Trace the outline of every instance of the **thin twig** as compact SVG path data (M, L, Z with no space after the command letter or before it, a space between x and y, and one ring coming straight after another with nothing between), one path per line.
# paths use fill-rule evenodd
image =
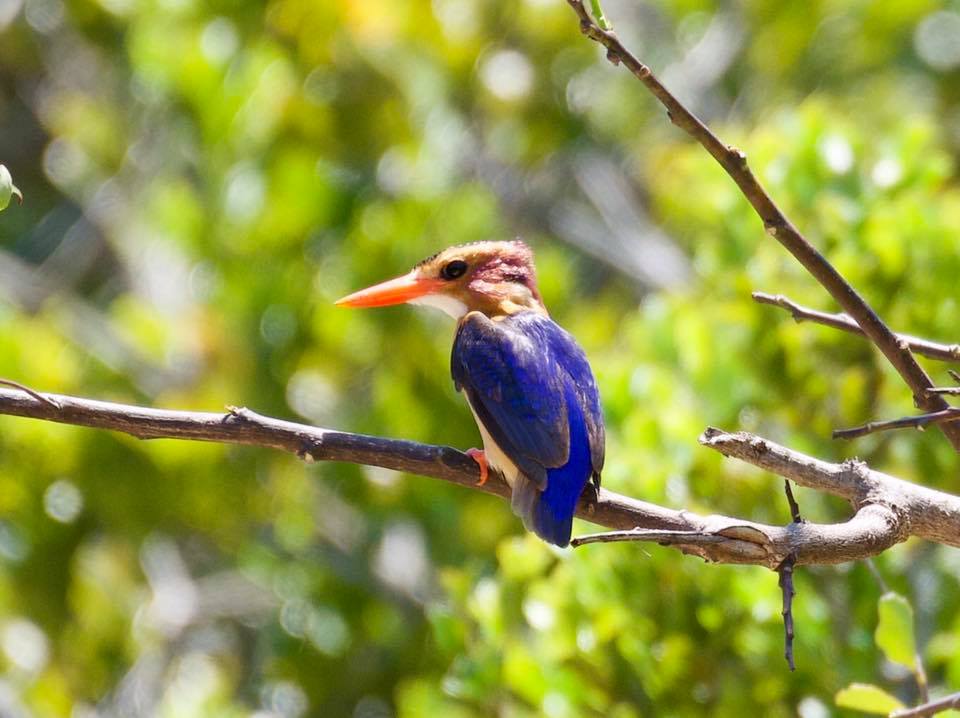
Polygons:
M789 554L776 569L779 577L778 584L782 593L782 617L784 626L785 638L784 656L791 671L795 671L795 665L793 648L794 634L794 621L792 611L792 605L795 592L793 577L793 571L796 560L796 554ZM789 479L784 479L784 490L789 506L793 525L804 523L799 506L794 496Z
M886 593L890 590L889 587L872 558L868 558L863 561L876 581L882 593Z
M26 393L30 396L39 401L47 404L55 409L60 409L60 405L55 400L51 399L20 383L12 380L0 378L0 385L8 386Z
M943 424L960 420L960 407L949 407L946 409L930 413L888 420L873 421L856 427L834 430L832 436L836 439L852 439L878 432L906 428L914 428L922 431L926 426Z
M955 387L938 387L928 390L932 393L937 393L951 395L960 394L960 386ZM954 381L960 384L960 373L951 369L947 369L948 373Z
M595 543L607 543L633 541L655 542L661 545L705 545L721 543L731 540L729 538L718 534L690 531L663 531L635 528L636 529L623 530L584 535L571 539L571 546L576 547L583 545Z
M783 295L776 295L755 291L751 296L758 303L774 306L787 310L798 323L807 321L838 329L849 333L865 336L863 329L846 313L833 314L824 312L800 305ZM911 351L929 358L954 362L960 361L960 344L943 344L910 335L899 333L895 335L898 341L905 342Z
M796 560L795 554L790 554L776 569L779 576L778 583L782 593L782 614L785 638L784 656L788 664L790 671L795 671L796 667L794 658L793 643L795 635L794 630L794 621L792 611L793 599L795 595L793 576L793 571Z
M784 246L831 295L863 330L865 335L877 346L911 389L917 406L927 412L941 411L948 406L941 396L927 392L933 385L929 377L916 361L907 344L901 342L870 306L838 271L799 231L787 218L756 178L748 165L745 153L735 147L725 144L660 82L647 66L626 49L614 32L605 30L592 19L582 0L567 0L579 19L582 33L607 49L607 59L616 65L623 64L656 98L666 109L670 120L702 145L730 176L759 216L766 231ZM956 451L960 451L960 426L945 423L941 428Z
M803 523L803 520L801 516L799 506L794 496L789 480L785 479L784 482L784 488L791 514L792 522L795 523Z
M837 524L806 523L774 526L726 516L704 516L685 510L674 510L601 489L595 502L590 496L582 498L576 515L593 523L613 529L644 529L710 534L720 538L680 544L680 550L714 562L761 565L773 569L794 552L797 564L836 564L876 555L911 535L960 548L960 497L909 483L873 470L858 462L830 463L796 452L755 435L708 429L699 440L704 446L774 472L800 485L848 499L855 509L851 519ZM143 439L167 438L248 445L281 450L317 461L340 461L369 465L436 478L502 497L510 497L510 487L495 474L481 487L476 486L479 476L477 463L457 449L319 428L263 416L242 408L222 413L175 411L105 402L63 395L52 395L59 409L16 390L0 389L0 413L80 426L119 431Z
M890 714L890 718L924 718L948 710L956 708L960 708L960 692L959 692L919 705L915 707L897 710Z
M926 671L919 648L915 653L915 660L914 675L918 688L921 703L927 703L929 700L929 685Z

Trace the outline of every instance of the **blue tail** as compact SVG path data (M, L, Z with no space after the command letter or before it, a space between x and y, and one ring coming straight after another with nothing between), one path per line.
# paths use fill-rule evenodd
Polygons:
M567 463L563 466L547 470L547 486L531 508L531 528L539 536L546 541L562 547L568 545L571 537L573 517L581 494L592 473L591 454L586 424L581 409L572 392L568 392L567 403L570 428L570 450Z

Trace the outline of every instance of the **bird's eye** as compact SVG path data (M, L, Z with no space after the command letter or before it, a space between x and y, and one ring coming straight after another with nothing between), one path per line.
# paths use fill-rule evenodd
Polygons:
M453 260L442 267L440 273L440 277L445 280L454 280L464 275L468 268L468 266L466 262L462 260Z

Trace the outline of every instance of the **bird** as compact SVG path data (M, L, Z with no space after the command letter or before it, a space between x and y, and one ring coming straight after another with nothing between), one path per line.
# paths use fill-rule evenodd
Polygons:
M572 335L550 318L537 286L533 252L522 240L478 242L450 247L417 263L409 273L342 297L335 304L348 307L378 307L407 303L438 308L458 321L449 366L456 390L463 393L479 429L484 448L466 451L479 465L479 485L486 483L491 468L499 472L511 487L511 507L527 528L546 542L562 547L570 543L573 517L583 490L591 483L598 495L605 452L605 429L597 383L584 352Z

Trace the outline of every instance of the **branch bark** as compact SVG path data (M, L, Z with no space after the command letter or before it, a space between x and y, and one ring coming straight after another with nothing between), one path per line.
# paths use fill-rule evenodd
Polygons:
M960 407L948 407L947 409L940 411L888 420L882 420L872 421L862 425L850 428L833 430L833 438L849 440L877 432L908 428L923 430L928 426L941 424L960 420Z
M833 314L819 311L798 304L783 295L773 295L762 292L752 292L752 298L759 303L779 307L789 312L797 323L808 321L862 336L866 336L860 326L847 314ZM905 344L915 353L934 359L951 362L960 362L960 344L944 344L905 334L896 334L897 340Z
M601 489L597 500L582 499L577 515L596 524L621 531L621 537L602 540L651 540L673 544L684 552L715 562L762 565L774 569L793 553L797 564L835 564L875 555L911 535L960 548L960 497L918 486L872 470L857 460L834 464L802 454L751 434L708 429L699 440L705 446L790 479L796 484L846 498L856 511L848 521L838 524L794 523L780 527L719 515L705 516L683 510L675 510ZM0 414L122 432L141 439L169 438L255 446L291 452L307 460L352 462L432 477L505 498L511 494L508 485L495 474L480 488L477 464L468 456L453 448L324 429L259 415L246 409L231 409L224 413L165 410L44 393L39 399L22 391L0 388ZM658 532L646 535L636 529Z
M890 718L922 718L952 709L956 708L960 708L960 692L959 692L920 705L912 708L902 709L895 711L891 714Z
M605 30L594 21L581 0L567 0L578 17L582 33L606 48L608 59L615 65L623 64L656 98L666 109L670 120L694 139L717 161L736 184L763 222L765 230L785 247L831 295L862 329L864 333L880 350L913 392L915 405L927 412L941 411L949 406L941 396L926 391L934 386L929 377L913 356L908 345L901 341L851 285L787 218L753 174L747 163L746 154L737 148L723 143L706 125L682 104L653 74L650 69L625 48L613 31ZM944 424L939 426L956 451L960 451L960 425Z

